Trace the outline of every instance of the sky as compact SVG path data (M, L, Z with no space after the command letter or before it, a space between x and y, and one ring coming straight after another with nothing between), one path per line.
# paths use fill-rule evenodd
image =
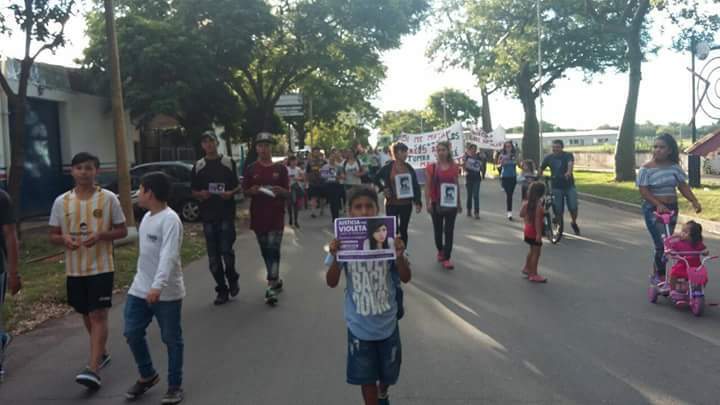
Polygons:
M474 78L468 71L458 70L438 71L439 63L426 59L425 50L433 37L432 27L426 26L417 33L404 39L400 48L384 53L383 60L387 67L387 76L374 103L381 111L425 108L430 94L448 87L464 91L479 102L481 97ZM627 93L627 74L610 73L596 76L591 83L584 82L581 74L571 72L568 78L561 80L544 101L543 120L565 128L590 129L606 124L620 126ZM643 74L637 118L638 122L650 121L661 124L672 122L689 122L691 115L691 76L687 69L690 64L690 54L663 50L656 55L651 55L643 65ZM84 21L82 16L74 16L67 27L69 44L54 54L44 53L38 60L48 63L71 66L75 65L73 61L81 56L87 41L84 35ZM496 93L491 98L490 104L494 125L508 128L521 125L523 118L522 106L518 100ZM13 38L0 37L0 55L18 57L22 55L24 43L17 35ZM660 45L667 45L671 39L668 34L661 34L657 29L654 35ZM714 122L700 113L698 117L698 126Z

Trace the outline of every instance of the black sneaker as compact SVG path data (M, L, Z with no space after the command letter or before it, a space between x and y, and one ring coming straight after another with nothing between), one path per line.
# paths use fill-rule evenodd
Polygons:
M299 229L300 227L298 222L296 220L294 223L295 228Z
M230 296L234 298L235 297L239 294L240 290L239 286L239 282L237 280L231 283L230 282L230 287L229 292Z
M277 293L273 288L269 287L268 287L265 294L265 303L271 306L275 306L278 302Z
M580 234L580 230L577 224L578 223L571 223L571 227L572 227L574 233L579 236Z
M100 376L96 373L92 371L88 368L81 372L76 376L75 380L78 384L82 385L91 390L96 390L100 388L102 384Z
M282 279L279 279L269 287L277 293L279 293L283 291L283 283Z
M169 387L167 392L160 403L170 405L174 404L178 404L182 402L184 398L184 390L180 387Z
M139 380L127 391L125 395L126 399L130 400L134 400L138 398L147 392L151 388L157 384L160 380L159 374L155 374L150 380L143 382Z
M112 359L109 353L107 353L102 356L99 366L99 370L101 370L108 366L111 362Z
M229 300L229 296L228 291L221 291L217 293L217 297L214 301L214 305L218 306L227 303Z

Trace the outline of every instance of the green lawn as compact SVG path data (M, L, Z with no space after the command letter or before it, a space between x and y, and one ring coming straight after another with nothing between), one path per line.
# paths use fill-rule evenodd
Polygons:
M582 171L575 171L576 184L578 191L603 197L636 204L641 204L640 196L634 182L614 182L614 173ZM720 221L720 186L716 185L705 185L701 188L693 189L693 191L703 206L703 212L697 216L701 218L716 221ZM680 200L680 212L687 215L696 215L687 201L681 197Z
M21 264L20 269L23 285L21 293L14 297L9 296L3 310L3 317L6 321L6 327L9 331L20 332L27 331L43 321L60 316L69 310L66 304L65 273L62 255L55 255L63 250L50 244L45 230L25 232L21 243ZM136 243L120 247L115 250L115 289L126 289L134 276L138 250ZM201 227L196 224L186 224L182 252L182 259L185 264L197 259L205 254L204 240ZM38 260L50 256L50 258Z

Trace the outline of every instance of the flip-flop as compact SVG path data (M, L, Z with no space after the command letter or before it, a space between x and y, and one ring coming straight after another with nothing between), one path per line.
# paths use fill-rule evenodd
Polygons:
M536 283L547 283L547 279L538 275L533 275L528 277L528 281Z

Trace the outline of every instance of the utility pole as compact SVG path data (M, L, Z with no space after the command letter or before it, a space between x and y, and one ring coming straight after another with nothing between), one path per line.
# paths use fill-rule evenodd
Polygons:
M691 140L693 144L696 142L697 136L696 117L697 113L696 74L696 48L697 44L694 35L691 39L691 52L692 88L692 109L691 132ZM692 187L699 187L701 181L700 160L699 156L691 155L688 158L688 175L689 185Z
M538 163L542 161L544 152L543 141L543 126L542 128L543 120L543 85L542 81L543 77L542 60L542 30L541 19L540 0L536 0L537 23L538 39L538 72L539 92L538 90L539 98L539 106L538 110L539 114L539 148Z
M135 228L135 222L130 194L131 190L127 154L126 134L122 87L119 62L119 54L115 28L113 0L104 0L105 13L106 30L111 68L111 95L116 155L119 199L126 218L126 222L129 227Z

